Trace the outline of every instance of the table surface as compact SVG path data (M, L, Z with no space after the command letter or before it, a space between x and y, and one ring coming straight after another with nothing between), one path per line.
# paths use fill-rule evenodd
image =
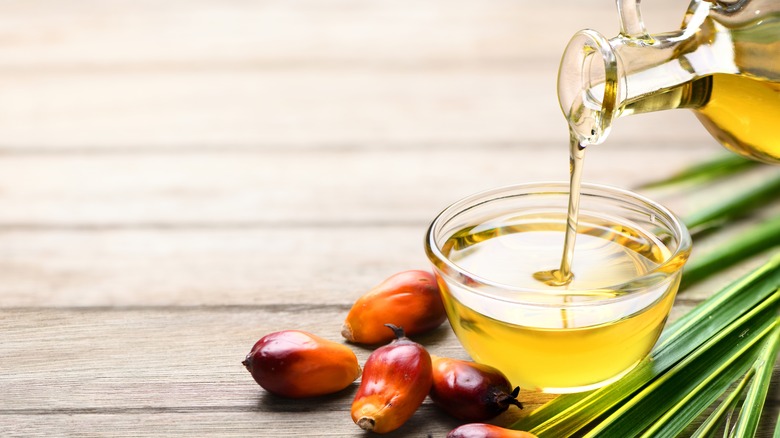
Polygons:
M337 395L294 401L270 395L257 386L240 363L255 341L269 332L300 328L341 343L340 326L353 301L394 272L429 268L421 245L428 223L445 205L476 191L515 183L568 178L567 131L557 103L555 83L559 56L572 33L587 26L611 36L618 30L615 8L609 0L540 2L456 0L222 1L24 0L0 5L0 431L3 436L364 436L348 416L357 383ZM688 111L672 111L620 119L607 143L588 150L583 180L631 188L725 153ZM669 192L646 192L683 216L778 170L763 168L726 183ZM764 253L687 290L677 298L672 320L769 256ZM458 423L438 411L428 399L408 423L389 437L442 437ZM671 0L652 0L643 5L651 32L677 28L687 4ZM418 339L434 354L467 358L447 324ZM693 257L777 210L777 204L697 242ZM770 436L779 411L777 367L759 436ZM494 421L505 425L553 397L523 391L524 411L513 408ZM372 350L352 345L362 365Z

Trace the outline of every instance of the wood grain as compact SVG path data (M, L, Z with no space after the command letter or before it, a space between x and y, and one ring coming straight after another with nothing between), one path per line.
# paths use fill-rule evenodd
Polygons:
M355 388L317 400L291 401L268 395L255 384L239 362L261 335L288 327L308 330L336 341L345 312L359 295L396 271L427 266L421 244L428 224L445 205L477 191L507 184L567 178L566 128L555 97L557 67L563 47L575 31L588 26L612 37L619 28L613 2L442 1L272 0L78 0L7 0L0 5L0 393L0 436L365 436L349 419L348 410ZM591 149L586 160L584 180L631 188L723 153L689 112L665 112L621 119L606 144ZM683 215L765 179L777 171L764 169L730 182L680 191L647 193ZM679 297L671 316L672 320L768 256L763 253L696 286ZM457 424L426 402L409 423L390 437L442 437ZM687 5L676 0L654 0L641 5L650 31L675 30ZM774 204L695 244L703 253L779 210ZM419 340L436 354L467 357L446 325ZM777 365L759 437L770 436L780 409ZM506 425L552 397L524 392L525 411L511 410L495 422ZM371 350L354 346L362 364Z
M313 331L328 339L340 342L340 327L349 305L292 304L288 305L157 308L153 307L123 308L18 309L0 312L0 331L5 334L0 349L0 386L5 392L0 405L0 431L11 433L48 432L58 435L85 431L101 435L109 430L122 436L183 433L200 434L202 428L222 436L249 434L264 436L295 436L328 424L330 436L363 436L349 418L349 408L357 384L339 394L303 401L294 401L272 396L260 389L240 363L255 341L264 334L285 327ZM422 430L430 430L439 436L454 426L454 422L435 410L428 402L404 432L415 434ZM443 326L432 333L416 339L435 354L466 358L448 327ZM530 409L551 397L530 393L522 398ZM370 352L369 348L353 347L362 365Z
M433 65L442 60L486 63L545 58L557 63L563 46L574 32L584 27L594 28L609 36L615 35L619 29L615 7L611 2L592 2L585 11L575 1L532 5L510 0L494 0L489 3L455 0L447 3L379 0L369 2L301 0L293 3L271 0L251 1L247 0L205 1L169 0L163 4L153 1L115 1L83 0L69 6L55 0L6 1L0 24L3 29L2 66L28 69L40 66L72 67L186 66L189 61L211 65L263 62L275 67L292 62L313 64L336 61L369 64L377 62L400 66L410 62ZM652 30L671 30L680 24L686 5L674 0L656 0L643 6L644 17Z
M149 147L169 149L196 146L218 148L235 146L248 147L310 146L337 147L379 143L490 144L535 144L559 137L566 141L566 126L557 103L555 65L542 70L467 67L400 70L373 68L219 70L112 72L91 71L56 74L28 72L0 74L5 87L0 105L0 134L6 149L88 148L93 149ZM645 139L657 134L656 142L712 141L690 114L683 116L660 114L639 117L641 121L628 121L625 132ZM654 123L666 127L660 131L653 128ZM615 143L621 143L622 134L616 134Z
M502 185L542 180L566 180L568 176L567 154L562 142L557 144L456 147L428 147L328 150L224 151L171 153L11 153L0 159L0 194L4 208L0 210L0 226L155 225L218 225L266 223L272 224L393 223L427 224L446 205L471 193ZM637 172L631 164L636 149L624 150L616 146L594 149L588 156L584 173L587 180L598 183L631 186L671 173L698 159L707 159L720 152L714 145L703 144L680 151L665 148L655 151L655 159L642 164L643 172ZM626 165L613 166L616 158Z
M290 304L286 305L244 306L97 308L19 308L0 311L0 332L4 334L0 349L0 385L4 395L0 403L0 431L9 434L82 434L129 436L212 433L221 436L238 436L251 434L268 437L310 433L320 425L328 424L328 436L363 436L349 419L348 408L356 386L334 395L303 401L288 400L270 395L258 387L240 363L256 339L266 333L284 328L294 328L316 332L325 338L340 342L340 325L349 305ZM443 435L457 424L426 401L424 407L395 436ZM446 324L430 334L415 338L435 354L459 358L467 358ZM513 409L495 421L501 424L510 422L547 400L550 396L525 392L520 396L527 410ZM780 405L777 392L770 392L768 411L776 413ZM352 346L363 365L371 349ZM689 308L690 304L678 304L678 310Z
M290 3L275 1L196 1L141 2L80 0L73 6L54 1L5 2L0 23L0 82L4 83L0 103L0 145L9 148L171 148L201 146L313 145L321 147L383 142L488 143L544 140L557 135L567 138L555 95L557 66L564 46L575 31L588 25L612 36L618 29L613 3L595 1L585 17L576 2L532 6L509 0L482 3L466 0L450 2L336 1L325 3L309 0ZM658 0L646 9L649 22L665 30L678 26L685 6L673 0ZM664 139L706 139L704 130L674 116L658 114Z
M238 227L123 228L45 229L0 231L0 307L26 307L40 305L50 307L74 306L269 305L313 304L331 305L351 302L390 275L404 269L427 269L429 265L423 250L425 226L421 223L417 225L385 225L353 224L341 226L309 226ZM755 257L693 287L685 295L690 298L702 299L766 261L768 254L757 254ZM747 221L718 239L697 239L693 259L703 255L750 228L754 221Z
M314 161L297 161L297 152L260 153L99 153L13 154L0 161L0 198L5 206L0 212L0 307L45 305L50 306L226 305L313 302L325 304L352 300L395 271L429 266L423 251L423 238L429 222L446 204L477 190L522 181L549 179L564 156L560 151L510 147L477 151L437 149L425 151L322 151L306 155ZM653 197L683 215L761 181L776 171L767 167L736 180L685 191L651 193ZM631 159L633 152L619 148L589 152L585 170L588 180L630 186L656 174L634 172L631 167L614 168L612 161L616 155ZM715 235L697 240L693 258L742 233L763 216L778 213L779 205L747 220L737 221ZM708 146L679 153L671 148L655 151L663 159L650 161L643 168L661 173L675 170L666 163L674 159L689 162L710 152ZM698 284L691 293L701 299L756 264L760 257L729 275ZM478 161L481 153L506 155L512 159ZM474 163L473 172L454 172L462 161ZM322 180L315 188L306 178L318 171ZM521 162L521 179L516 179L515 161ZM50 173L63 176L57 179L47 178Z

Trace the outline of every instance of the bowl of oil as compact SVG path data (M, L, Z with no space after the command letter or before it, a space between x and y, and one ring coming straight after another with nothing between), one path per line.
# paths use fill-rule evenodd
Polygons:
M510 186L478 193L456 202L443 210L432 222L426 234L425 249L436 273L450 324L459 341L475 361L496 367L507 375L511 383L525 389L550 393L573 393L597 388L618 380L646 358L658 339L671 309L680 282L681 272L691 250L691 237L683 223L670 211L657 203L632 192L612 187L589 184L581 185L577 224L572 226L569 213L569 183L542 182ZM573 247L570 278L566 282L556 283L542 280L542 273L549 273L561 264L565 241ZM571 227L574 239L565 240L566 228Z

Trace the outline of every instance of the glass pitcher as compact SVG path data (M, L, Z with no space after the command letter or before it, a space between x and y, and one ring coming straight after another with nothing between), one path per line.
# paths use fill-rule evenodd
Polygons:
M609 39L592 30L583 30L574 35L564 52L558 76L558 92L560 105L569 123L572 134L582 146L601 143L607 137L612 121L618 117L648 112L681 108L691 109L713 137L730 150L759 161L780 164L780 0L693 0L684 17L682 28L672 32L649 35L640 16L639 0L616 0L622 28L616 37Z

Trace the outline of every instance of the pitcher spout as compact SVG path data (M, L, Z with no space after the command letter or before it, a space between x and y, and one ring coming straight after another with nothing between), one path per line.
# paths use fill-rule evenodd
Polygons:
M637 113L689 107L696 104L680 86L711 73L716 66L712 63L690 62L691 57L707 57L706 48L696 44L695 37L700 33L709 9L710 3L695 1L686 15L686 26L678 31L654 35L648 33L642 21L637 0L616 0L621 21L620 34L610 39L593 30L587 29L576 33L565 49L558 74L558 94L560 106L574 134L585 144L599 144L607 137L613 120L618 117ZM642 101L643 96L654 95L652 102Z

